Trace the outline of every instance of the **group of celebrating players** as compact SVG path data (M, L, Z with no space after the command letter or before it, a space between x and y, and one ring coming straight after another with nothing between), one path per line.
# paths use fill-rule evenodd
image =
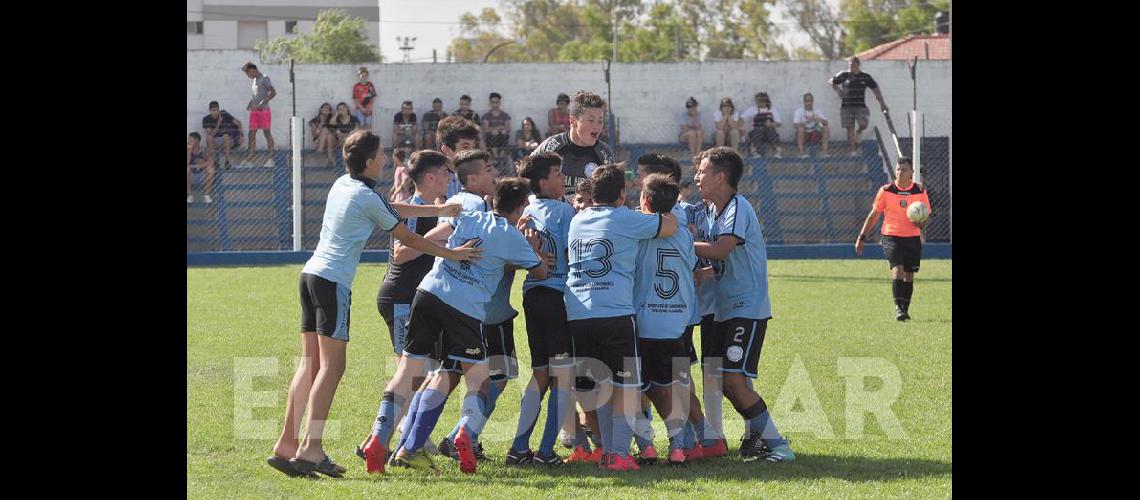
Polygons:
M290 477L342 476L346 469L330 460L320 443L331 402L345 366L351 286L363 247L374 227L391 232L394 241L376 303L389 331L399 365L383 391L373 428L357 450L369 473L383 473L388 466L438 472L428 449L457 460L463 473L474 473L485 456L479 438L509 380L519 377L512 327L518 312L509 303L516 270L525 271L522 303L533 374L523 394L515 439L506 454L506 465L592 462L607 470L628 471L659 461L650 420L654 408L669 434L665 461L672 465L729 454L722 423L723 396L748 423L739 450L745 461L784 462L796 458L786 439L780 435L763 399L752 386L771 313L765 244L755 209L736 189L745 165L736 151L718 146L694 157L694 175L702 201L695 206L680 200L681 168L675 159L652 153L636 159L637 210L627 208L626 171L600 137L606 101L584 90L571 99L569 131L550 137L518 164L518 177L499 177L489 154L478 149L478 126L456 115L440 121L436 135L440 149L413 152L408 163L416 194L405 204L390 204L374 191L385 159L379 137L366 130L354 132L344 143L346 171L329 192L319 244L300 275L302 358L289 389L283 430L267 463ZM465 388L459 421L436 448L429 439L452 392L462 382ZM529 444L545 397L548 415L537 452ZM701 363L704 408L691 380L690 367ZM571 454L564 459L553 450L562 429ZM693 329L701 326L700 358L693 343Z

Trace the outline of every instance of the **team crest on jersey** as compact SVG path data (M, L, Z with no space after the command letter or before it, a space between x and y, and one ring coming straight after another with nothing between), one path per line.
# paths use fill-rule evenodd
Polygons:
M734 346L728 348L726 354L728 359L733 362L737 362L741 360L743 356L743 349L739 346Z
M907 206L907 201L904 199L903 199L899 201L899 204L901 208L906 208Z
M585 165L584 168L585 177L589 178L600 166L592 162Z

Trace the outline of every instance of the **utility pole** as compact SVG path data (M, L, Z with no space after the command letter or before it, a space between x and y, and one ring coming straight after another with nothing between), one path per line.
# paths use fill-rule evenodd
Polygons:
M437 63L438 62L437 57L437 49L434 49L433 47L432 51L433 57L432 55L432 60L433 64Z
M418 37L396 37L397 41L402 45L398 49L404 52L403 61L405 63L410 63L410 53L414 48L414 44L417 38Z

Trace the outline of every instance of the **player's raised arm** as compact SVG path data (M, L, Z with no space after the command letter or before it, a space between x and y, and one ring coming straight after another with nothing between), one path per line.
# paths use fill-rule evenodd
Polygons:
M403 217L453 217L458 216L463 206L457 203L441 203L433 205L421 205L406 203L390 203L390 205L396 208Z
M473 247L474 242L468 242L462 246L451 249L439 245L409 230L406 225L400 223L390 231L392 236L399 239L404 245L420 252L454 261L478 261L481 257L482 249Z

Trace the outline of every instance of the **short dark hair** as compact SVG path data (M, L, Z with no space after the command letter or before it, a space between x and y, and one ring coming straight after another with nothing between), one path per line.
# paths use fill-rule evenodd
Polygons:
M913 169L913 161L911 157L907 156L900 156L896 162L896 164L904 164L910 165Z
M402 102L402 105L409 105L409 106L413 105L413 102L410 100L406 100Z
M550 174L552 167L562 165L562 157L556 153L552 152L541 152L527 156L520 160L517 165L518 175L530 181L531 187L535 194L540 194L540 180L547 178Z
M698 102L695 98L691 96L685 103L685 107L688 108L696 107L698 106Z
M641 156L637 159L637 165L645 167L645 171L650 174L657 173L663 173L671 176L678 184L681 180L681 168L678 162L673 158L663 154L657 153L648 153Z
M436 139L438 144L445 145L454 150L461 139L469 139L478 142L480 138L480 131L477 125L470 121L460 116L454 115L449 115L438 122Z
M860 63L861 62L859 58L857 56L853 56L848 59L848 62Z
M489 99L493 99L497 98L502 99L502 97L499 93L495 92L491 92L489 96Z
M812 93L808 92L803 95L803 98L812 97L814 101L814 97Z
M756 93L754 97L758 99L762 98L764 100L766 108L771 108L771 100L767 92L763 91Z
M191 132L187 135L190 137L192 137L196 139L200 142L201 140L201 135L197 132Z
M432 103L441 103L443 102L441 98L437 97L433 99Z
M369 130L360 129L351 133L344 141L343 152L344 161L346 172L355 175L360 175L367 168L366 161L374 158L381 146L381 141L380 137Z
M592 193L594 201L598 203L609 204L616 202L620 197L625 187L626 177L624 171L619 165L613 164L609 164L598 167L591 177L593 188Z
M454 163L458 178L463 186L467 185L469 175L478 175L483 170L484 162L489 162L493 160L489 152L475 149L475 150L459 151L455 158Z
M591 179L583 179L575 188L575 194L581 193L590 196L592 199L593 195L593 183Z
M516 177L500 178L497 184L494 199L494 204L496 211L504 214L509 213L514 211L527 202L528 196L531 192L531 186L529 181L523 178Z
M702 152L699 156L702 160L707 159L714 172L726 172L726 180L733 189L737 190L739 181L743 173L743 160L737 151L729 147L723 146L712 148Z
M472 100L470 96L465 94L463 94L462 96L461 94L460 101L461 101L465 100L470 101Z
M401 161L405 160L407 157L407 151L403 149L397 149L393 154L394 158Z
M690 180L685 180L680 183L680 189L682 190L693 187L693 182Z
M647 197L650 203L650 208L656 213L669 213L673 208L679 196L680 190L678 183L667 174L659 173L654 173L645 178L641 189L644 196Z
M570 105L569 111L571 116L577 118L581 117L582 112L587 108L595 108L604 109L607 101L598 95L587 91L578 91L575 95Z
M559 102L564 102L568 103L570 102L570 98L567 94L563 93L559 93L556 99L556 104Z
M446 168L446 165L451 161L442 153L431 150L421 150L412 153L409 163L409 167L408 174L412 179L414 183L418 184L422 182L425 175L442 168Z
M255 64L251 62L246 62L242 67L242 71L247 71L250 69L256 70L258 69L256 65Z
M208 107L209 109L220 108L218 101L211 101L208 105Z

